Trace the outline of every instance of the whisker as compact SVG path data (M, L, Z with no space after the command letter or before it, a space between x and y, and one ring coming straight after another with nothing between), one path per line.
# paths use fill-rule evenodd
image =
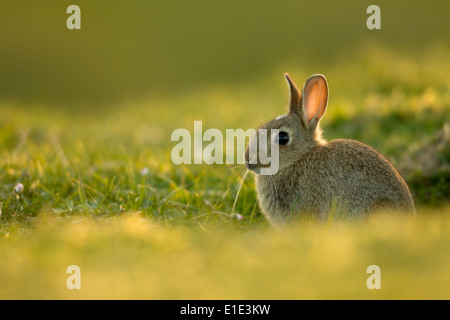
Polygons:
M235 213L234 212L237 202L240 192L244 183L248 173L246 170L242 178L240 180L239 178L239 184L236 195L231 211L231 213ZM240 178L240 176L238 177Z

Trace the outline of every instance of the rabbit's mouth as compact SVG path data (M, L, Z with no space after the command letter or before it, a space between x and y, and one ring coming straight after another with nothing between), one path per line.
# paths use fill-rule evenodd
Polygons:
M273 154L269 157L264 153L261 154L250 152L247 150L244 156L244 160L246 168L251 171L259 175L273 175L277 173L279 168L279 161L277 153Z
M270 164L260 164L262 163L256 164L252 164L247 161L245 161L245 165L247 169L257 174L260 174L261 172L261 168L270 168Z

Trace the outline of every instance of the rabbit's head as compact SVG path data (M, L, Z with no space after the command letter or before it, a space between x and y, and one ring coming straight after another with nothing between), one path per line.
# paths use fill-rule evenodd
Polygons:
M328 87L326 79L323 75L314 75L306 81L302 91L299 90L287 73L285 75L290 91L289 110L287 114L276 118L259 127L256 134L250 141L245 154L245 164L248 169L258 174L274 174L290 166L300 159L309 150L318 144L326 143L321 139L321 131L318 124L326 109L328 98ZM274 164L267 161L268 155L271 154L270 159L277 162L274 170L263 171Z

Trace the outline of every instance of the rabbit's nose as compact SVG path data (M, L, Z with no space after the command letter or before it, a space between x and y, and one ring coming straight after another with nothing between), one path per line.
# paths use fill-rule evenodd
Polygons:
M244 154L244 161L245 163L252 162L250 163L255 163L254 159L255 160L257 160L253 158L255 158L255 155L251 154L250 155L250 151L248 148Z
M247 153L245 156L245 165L248 170L250 170L255 171L258 167L257 155L250 155L250 157Z
M252 155L247 157L246 156L245 162L251 164L249 165L254 165L258 163L258 156L256 155Z

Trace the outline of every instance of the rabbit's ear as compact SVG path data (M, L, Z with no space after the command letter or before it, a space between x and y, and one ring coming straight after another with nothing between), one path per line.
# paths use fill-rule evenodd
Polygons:
M321 118L326 110L328 99L328 87L326 79L323 75L314 75L307 80L303 88L302 97L302 101L303 117L309 125L315 126Z
M289 111L290 113L295 112L299 114L300 114L301 106L302 105L301 100L301 93L294 82L293 81L289 76L288 73L285 73L285 77L288 83L290 91Z

